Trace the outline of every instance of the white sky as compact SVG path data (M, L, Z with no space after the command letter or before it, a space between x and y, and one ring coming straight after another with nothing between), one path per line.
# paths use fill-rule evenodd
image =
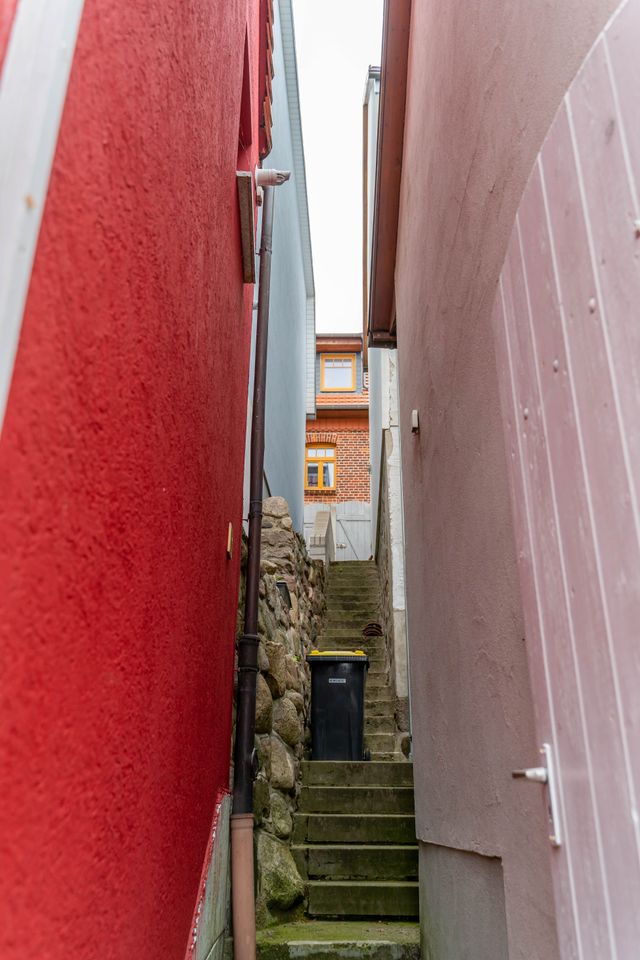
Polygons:
M299 82L316 295L316 327L319 332L359 332L362 328L362 105L368 65L379 66L382 28L382 0L293 0Z

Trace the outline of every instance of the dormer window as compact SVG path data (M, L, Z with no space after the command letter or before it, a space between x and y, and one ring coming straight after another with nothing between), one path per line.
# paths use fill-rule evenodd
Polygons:
M356 358L354 354L321 354L321 391L336 392L353 392L356 388Z

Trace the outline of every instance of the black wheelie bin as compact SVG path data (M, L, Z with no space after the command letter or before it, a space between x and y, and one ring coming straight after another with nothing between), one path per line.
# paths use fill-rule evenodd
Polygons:
M365 683L369 660L363 651L338 651L322 652L314 650L306 657L311 669L311 714L312 760L329 760L360 761L365 759L364 746L364 701Z

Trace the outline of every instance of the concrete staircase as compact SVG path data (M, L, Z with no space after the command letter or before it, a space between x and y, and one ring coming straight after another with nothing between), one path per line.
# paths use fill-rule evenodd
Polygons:
M372 761L404 759L396 747L397 740L393 698L389 678L389 666L384 637L362 638L362 631L367 622L379 620L379 582L377 568L374 561L348 561L332 564L329 570L327 584L327 615L323 632L318 642L319 651L364 649L370 660L365 691L365 747L370 750Z
M395 722L384 637L362 639L363 626L379 617L379 587L376 566L371 562L342 562L329 568L326 625L318 644L319 650L364 650L371 659L365 694L365 743L373 755L370 762L303 761L302 786L294 826L292 851L299 870L307 885L306 919L258 932L258 960L348 960L359 956L372 960L420 960L418 912L418 852L415 834L412 764L395 751Z
M407 762L370 762L306 761L303 766L303 785L295 821L293 853L300 873L308 881L308 900L307 913L310 917L339 917L412 918L418 915L417 853L414 818L412 764Z
M420 960L418 913L418 858L414 827L412 763L389 761L366 762L306 761L303 765L303 786L295 821L292 851L300 872L307 883L307 919L258 932L258 960L353 960L354 956L372 960Z

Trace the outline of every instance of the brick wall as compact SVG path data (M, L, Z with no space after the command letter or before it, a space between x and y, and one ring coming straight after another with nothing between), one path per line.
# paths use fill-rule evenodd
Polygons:
M369 446L369 431L368 418L350 418L344 417L307 421L307 443L322 444L336 444L336 491L305 491L305 503L333 503L351 501L370 502Z

